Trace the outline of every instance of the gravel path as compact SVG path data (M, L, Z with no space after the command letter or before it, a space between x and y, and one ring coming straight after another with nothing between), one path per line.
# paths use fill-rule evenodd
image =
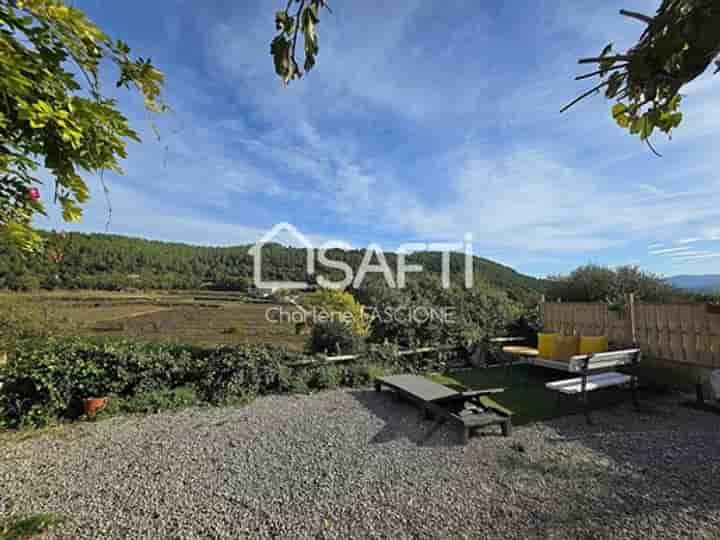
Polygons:
M78 424L21 440L14 434L0 434L0 512L7 512L9 502L24 513L50 511L66 516L67 521L52 532L50 538L521 538L720 538L720 417L677 407L678 396L653 399L648 413L637 413L625 406L597 413L594 427L587 427L579 416L517 428L510 439L492 435L473 438L467 446L459 446L456 431L421 419L417 409L371 390L342 390L301 397L267 397L238 409L197 409L140 417L122 417L96 423Z

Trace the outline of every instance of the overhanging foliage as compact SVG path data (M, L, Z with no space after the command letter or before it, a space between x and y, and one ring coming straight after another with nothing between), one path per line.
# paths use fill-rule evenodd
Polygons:
M654 17L624 10L619 13L646 24L646 28L637 43L625 54L615 54L612 43L607 45L598 57L578 60L582 64L597 64L598 70L577 77L577 81L597 77L602 81L561 109L564 111L597 91L604 90L606 97L617 102L612 109L612 114L619 126L647 142L656 128L670 136L673 129L679 126L683 118L679 108L681 101L680 90L687 84L706 72L713 63L717 66L716 74L720 69L720 4L717 0L664 0Z
M131 129L125 116L118 110L116 101L102 94L100 66L104 61L117 69L115 80L118 87L134 88L142 94L147 108L155 112L165 111L165 107L160 98L163 76L148 59L131 57L127 43L113 40L89 20L82 11L66 5L61 0L0 0L0 233L8 234L27 250L39 247L41 238L31 228L32 215L46 213L38 186L42 184L38 169L45 168L56 182L49 198L61 205L65 221L78 221L82 214L81 206L89 199L90 190L79 173L109 170L121 173L119 160L126 157L127 140L139 140L137 133Z

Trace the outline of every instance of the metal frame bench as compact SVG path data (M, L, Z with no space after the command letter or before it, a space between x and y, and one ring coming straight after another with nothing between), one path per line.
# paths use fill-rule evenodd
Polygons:
M633 374L627 374L609 370L624 366L635 367L640 363L641 355L640 349L636 348L588 355L574 355L567 364L567 371L577 373L580 377L550 382L545 385L548 390L555 391L565 395L578 396L582 402L585 416L588 423L592 423L589 406L589 392L614 386L630 385L634 405L638 407L637 394L638 377Z
M374 383L376 391L381 391L383 386L392 389L400 396L416 404L423 412L426 418L431 418L435 416L449 420L462 428L462 442L466 444L472 432L479 428L494 425L500 426L503 435L508 437L511 433L511 419L506 411L482 404L479 399L482 396L502 392L502 388L490 389L467 392L459 392L451 388L416 375L394 375L375 379Z

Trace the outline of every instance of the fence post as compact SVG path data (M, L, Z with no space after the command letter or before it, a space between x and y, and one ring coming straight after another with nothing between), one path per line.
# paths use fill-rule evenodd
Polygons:
M633 346L637 345L636 324L635 294L630 292L629 297L630 315L631 329L631 333Z

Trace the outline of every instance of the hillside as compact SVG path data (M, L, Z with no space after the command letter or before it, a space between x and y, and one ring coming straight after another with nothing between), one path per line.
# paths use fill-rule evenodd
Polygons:
M69 288L118 290L128 288L171 289L212 288L243 289L252 283L253 260L248 251L250 246L224 247L207 247L157 241L113 235L71 233L62 238L47 234L47 247L43 254L26 256L8 244L0 242L0 288L18 289L47 288ZM263 273L265 278L275 280L311 281L305 271L306 250L268 243L263 249ZM477 277L498 288L516 292L520 296L541 292L545 289L545 282L519 273L511 268L480 257L474 257L474 266ZM441 258L438 253L415 253L407 257L408 264L422 264L427 272L440 274ZM334 251L329 254L330 259L346 262L355 270L363 259L364 251ZM454 253L451 258L451 271L461 273L464 267L464 256ZM385 253L387 261L392 268L396 267L397 256L393 253Z
M678 288L689 290L694 292L705 293L714 293L720 291L720 275L677 275L665 279L666 282Z

